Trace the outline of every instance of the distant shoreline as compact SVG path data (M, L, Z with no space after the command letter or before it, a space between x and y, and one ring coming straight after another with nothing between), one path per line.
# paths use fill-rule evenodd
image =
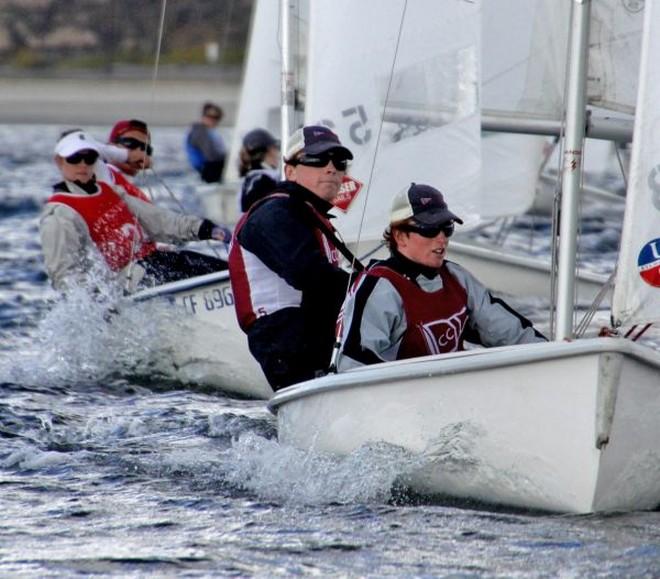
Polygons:
M231 74L195 76L174 78L171 73L159 75L154 85L152 80L153 72L143 68L141 78L137 70L133 74L108 76L89 74L80 74L73 78L54 77L50 75L26 77L27 76L0 77L0 124L51 124L76 125L111 124L122 118L140 118L155 126L184 126L197 119L202 102L209 100L217 102L226 110L222 125L231 126L235 121L240 93L240 75L233 70Z

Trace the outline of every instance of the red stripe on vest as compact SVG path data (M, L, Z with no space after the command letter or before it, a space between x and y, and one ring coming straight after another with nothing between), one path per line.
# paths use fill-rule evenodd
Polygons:
M132 259L139 259L152 253L156 248L155 244L145 240L146 236L141 226L121 197L106 183L101 182L97 184L101 190L97 193L84 196L64 193L56 193L48 199L48 203L60 203L68 206L75 210L87 224L91 239L97 247L111 271L119 271L128 265Z
M379 265L369 270L368 275L385 278L391 282L401 296L407 323L407 327L397 354L397 359L404 359L431 354L445 353L463 350L463 335L468 316L467 309L467 292L450 272L443 266L439 272L444 286L435 292L426 292L404 276L384 265Z
M230 272L230 281L234 298L235 309L239 325L244 332L252 325L257 318L252 302L250 286L240 246L238 242L238 235L251 212L249 211L239 219L234 229L228 255L228 265Z

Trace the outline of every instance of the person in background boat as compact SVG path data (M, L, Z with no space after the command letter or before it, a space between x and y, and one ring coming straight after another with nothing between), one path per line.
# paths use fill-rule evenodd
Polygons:
M389 224L384 236L390 250L390 258L373 264L357 279L345 301L338 322L341 347L337 370L343 371L357 366L462 350L464 341L491 347L547 341L530 322L502 300L492 295L477 279L461 266L446 259L449 242L456 223L463 224L462 220L450 211L440 191L428 185L413 183L394 197Z
M229 270L239 325L247 335L250 351L261 366L268 381L274 390L317 376L328 369L333 344L335 321L349 283L349 274L339 267L339 252L348 251L337 238L328 213L338 192L352 154L329 128L322 126L305 126L293 135L284 158L285 181L279 182L271 194L254 203L236 225L229 255Z
M208 220L172 212L128 194L120 187L96 180L94 173L95 164L99 158L99 148L96 142L81 130L63 133L55 147L55 162L64 179L54 186L53 195L47 200L40 217L40 232L46 270L54 289L65 291L72 285L84 284L97 263L104 263L103 274L122 282L129 291L141 286L168 282L227 269L226 261L192 251L161 251L156 248L155 241L182 241L213 239L228 242L228 231Z
M266 196L274 190L281 177L279 166L280 160L280 143L274 136L265 129L257 128L247 133L243 139L241 149L239 153L239 175L243 178L240 195L240 209L242 213L247 212L253 203Z
M225 144L217 128L223 116L223 109L218 105L208 101L203 106L200 120L192 125L186 137L186 151L190 165L199 173L203 181L207 183L221 182L227 151Z

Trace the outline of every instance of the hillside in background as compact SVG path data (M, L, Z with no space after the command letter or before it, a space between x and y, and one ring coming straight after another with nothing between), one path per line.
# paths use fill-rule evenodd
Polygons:
M160 64L169 75L183 74L202 77L241 66L249 27L253 0L134 0L0 0L0 67L17 74L63 75L87 72L115 75L127 74L131 67L153 66L158 49L158 38L163 6L165 5L164 32L160 49Z

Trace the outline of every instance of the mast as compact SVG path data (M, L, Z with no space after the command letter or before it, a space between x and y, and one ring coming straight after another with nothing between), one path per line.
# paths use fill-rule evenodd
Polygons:
M588 53L589 23L591 0L572 0L570 45L569 43L569 63L565 120L566 128L564 143L561 208L560 213L558 281L557 296L557 320L554 340L561 340L573 337L573 322L576 258L577 252L578 206L582 169L586 116L586 84Z
M281 37L282 62L281 81L281 150L285 154L288 148L288 139L292 132L295 112L295 95L294 68L292 44L292 15L296 6L296 0L280 0Z

